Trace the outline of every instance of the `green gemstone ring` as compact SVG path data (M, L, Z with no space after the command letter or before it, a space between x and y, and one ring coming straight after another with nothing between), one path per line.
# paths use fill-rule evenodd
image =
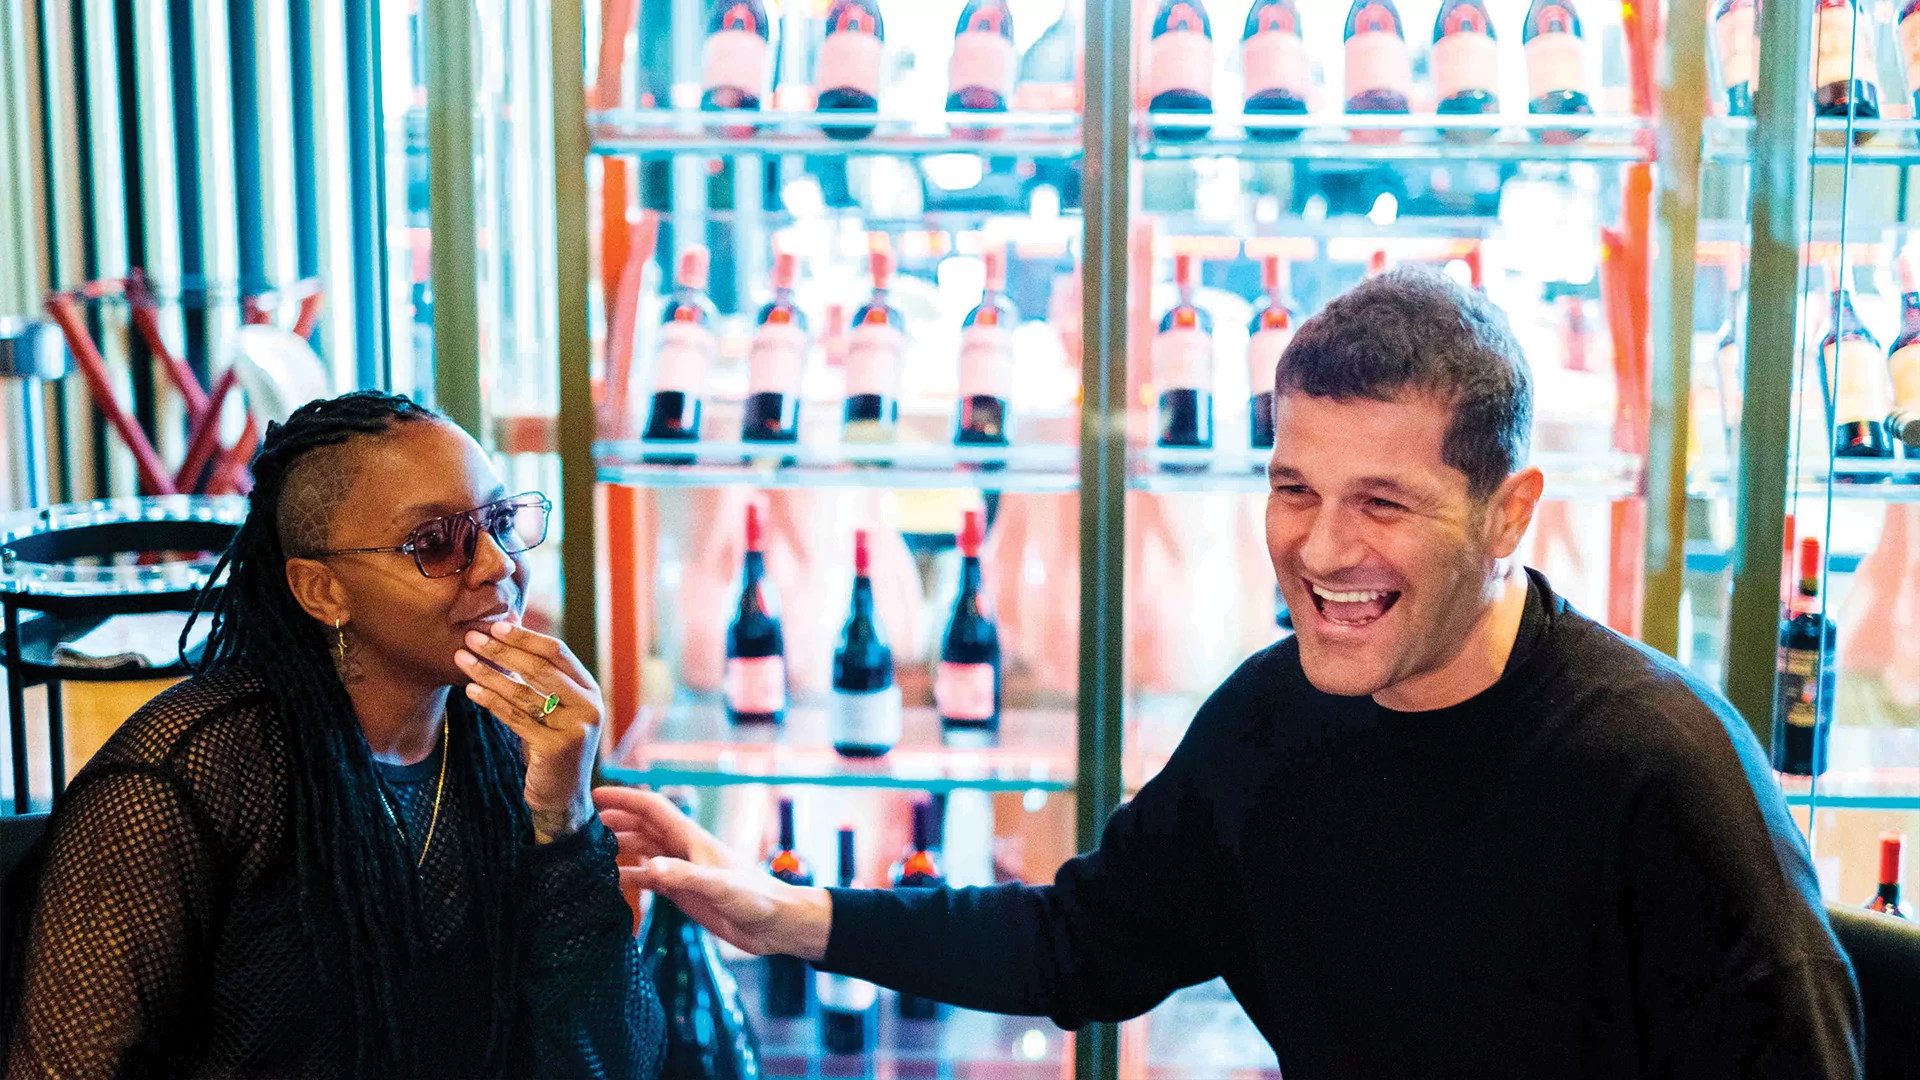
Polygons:
M550 715L557 710L561 703L561 698L558 692L548 694L542 703L541 712L542 717Z

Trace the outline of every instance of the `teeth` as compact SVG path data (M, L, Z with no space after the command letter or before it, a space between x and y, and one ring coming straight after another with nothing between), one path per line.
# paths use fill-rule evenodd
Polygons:
M1381 599L1389 594L1385 591L1372 591L1338 592L1328 590L1318 585L1311 585L1315 595L1326 601L1338 603L1365 603Z

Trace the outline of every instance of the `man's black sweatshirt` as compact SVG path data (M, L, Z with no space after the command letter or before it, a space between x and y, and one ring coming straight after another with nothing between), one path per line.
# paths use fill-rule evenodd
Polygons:
M1050 887L832 892L833 927L823 968L979 1010L1047 1016L1065 1028L1140 1015L1179 988L1221 976L1274 1049L1287 1078L1526 1077L1830 1078L1859 1075L1858 991L1825 918L1809 858L1757 742L1730 704L1671 661L1579 615L1532 572L1528 606L1503 678L1482 694L1450 708L1410 714L1316 691L1304 676L1297 641L1283 641L1250 658L1205 703L1167 766L1109 820L1098 849L1064 864Z

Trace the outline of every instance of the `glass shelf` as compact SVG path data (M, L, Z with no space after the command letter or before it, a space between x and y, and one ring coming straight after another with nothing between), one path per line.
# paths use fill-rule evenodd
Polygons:
M1070 492L1078 489L1079 453L1075 445L1035 444L1004 447L962 447L949 444L783 444L719 442L688 444L646 443L635 440L597 446L598 474L602 482L644 487L711 487L745 485L761 488L846 488L957 489L1052 493ZM695 456L693 464L645 460L650 456Z
M1074 159L1083 155L1078 115L1072 112L934 113L916 116L883 113L827 115L811 111L705 112L698 109L650 109L593 112L588 117L593 153L604 155L662 156L683 153L714 155L777 154L932 156L960 153L1037 158ZM832 138L822 127L873 127L872 133L857 139Z
M1812 472L1796 477L1789 477L1788 498L1823 498L1830 490L1835 500L1892 502L1920 502L1920 458L1892 459L1843 458L1834 460L1833 482L1830 486L1826 474ZM1735 492L1730 478L1723 470L1697 475L1689 480L1689 492L1698 497L1731 498Z
M1816 118L1812 161L1822 165L1842 165L1849 161L1861 164L1896 165L1920 164L1920 121L1908 119L1892 120L1854 120L1853 125L1854 138L1866 140L1851 147L1847 146L1847 123L1846 119ZM1750 138L1755 127L1751 117L1713 117L1705 120L1703 127L1703 156L1706 160L1730 163L1744 163L1751 160Z
M945 730L931 708L906 708L901 742L887 755L873 759L848 758L836 752L829 741L827 708L818 704L789 706L785 725L731 725L717 699L663 708L644 707L619 744L607 752L602 774L625 784L716 786L766 784L905 789L936 792L962 789L988 791L1069 791L1076 777L1077 717L1071 710L1005 710L998 734L965 729Z
M1136 154L1147 160L1222 157L1257 160L1532 162L1635 162L1651 160L1651 127L1646 120L1631 116L1536 117L1532 116L1440 116L1433 114L1364 115L1335 113L1294 116L1250 116L1234 113L1200 114L1147 112L1136 124ZM1474 139L1447 136L1450 131L1473 132Z
M1236 491L1263 494L1269 489L1265 473L1269 452L1249 449L1220 447L1209 450L1196 450L1151 447L1137 448L1131 456L1129 487L1155 493ZM1546 473L1546 496L1555 499L1604 499L1629 497L1639 492L1640 459L1628 454L1597 455L1544 453L1533 455L1532 462Z
M1839 809L1920 811L1920 766L1906 768L1890 767L1849 770L1831 770L1820 778L1817 789L1809 777L1781 777L1788 805Z

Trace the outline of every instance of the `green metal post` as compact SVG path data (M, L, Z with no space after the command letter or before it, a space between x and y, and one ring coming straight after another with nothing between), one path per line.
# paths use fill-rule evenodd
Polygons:
M578 656L591 666L599 664L596 476L592 448L596 433L590 366L592 344L589 320L589 231L586 173L589 139L585 116L584 14L581 0L554 0L551 17L557 291L559 378L559 446L562 474L562 515L563 619L565 638Z
M437 405L484 445L491 444L481 392L478 324L477 265L477 219L475 206L473 0L425 0L425 38L431 45L427 70L431 266L433 298L434 399Z

